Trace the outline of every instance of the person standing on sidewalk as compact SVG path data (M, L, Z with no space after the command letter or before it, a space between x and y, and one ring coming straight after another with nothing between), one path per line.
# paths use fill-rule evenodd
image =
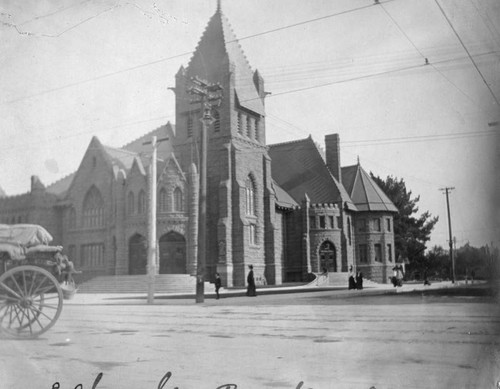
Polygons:
M351 265L349 268L348 288L348 290L355 289L356 289L356 282L354 276L353 266Z
M248 283L246 295L250 297L255 297L256 295L256 289L254 276L253 269L253 265L249 265L249 270L250 268L247 278L247 285Z
M363 289L363 276L362 272L358 270L356 274L356 289L361 290Z
M216 299L218 299L220 298L219 294L219 290L221 287L221 279L219 273L215 273L215 283L214 281L216 294Z

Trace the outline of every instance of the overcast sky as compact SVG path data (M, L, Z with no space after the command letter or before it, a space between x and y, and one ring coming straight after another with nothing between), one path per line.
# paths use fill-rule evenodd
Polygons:
M362 167L382 177L390 175L405 179L408 188L421 197L419 209L440 217L430 243L447 246L448 228L445 197L439 188L454 187L450 195L453 234L459 247L467 242L478 246L493 241L499 244L500 222L492 215L499 215L495 206L497 174L494 162L498 148L500 83L500 2L496 0L387 0L378 5L366 0L222 0L222 7L253 69L259 69L265 80L266 90L272 93L266 100L267 144L304 138L310 135L322 145L326 134L340 133L342 166L355 164L359 155ZM120 1L0 1L0 187L9 195L28 192L31 175L38 175L47 186L77 169L92 136L96 135L104 144L118 147L169 121L175 122L174 94L167 88L174 85L174 76L181 65L186 65L216 7L216 0ZM458 37L437 5L442 7ZM460 39L474 59L474 66Z

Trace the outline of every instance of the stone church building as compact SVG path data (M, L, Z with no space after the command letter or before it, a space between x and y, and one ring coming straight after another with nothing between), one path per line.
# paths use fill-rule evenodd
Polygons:
M329 272L344 276L351 266L362 271L365 277L377 282L387 282L394 265L393 215L398 210L360 165L341 167L338 134L326 135L324 153L310 137L280 144L266 145L265 96L264 81L259 72L252 70L222 11L218 8L210 20L189 63L175 75L176 125L169 123L120 148L103 145L97 137L93 137L76 172L47 187L34 175L29 193L15 196L0 196L0 224L28 223L41 224L53 234L55 244L63 245L68 255L87 276L146 274L149 166L151 162L151 145L143 144L153 137L169 140L159 143L157 158L157 210L158 270L160 274L196 274L199 209L199 138L202 112L199 104L191 104L192 97L187 92L193 77L222 85L223 99L212 111L213 123L208 127L206 279L210 280L216 272L220 273L224 286L245 286L248 265L252 264L259 281L277 285L286 282L305 281L326 267Z

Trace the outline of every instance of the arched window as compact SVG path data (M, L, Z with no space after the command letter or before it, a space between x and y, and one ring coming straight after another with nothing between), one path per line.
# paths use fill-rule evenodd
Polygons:
M100 227L104 226L104 203L101 194L95 186L92 186L87 193L84 199L83 206L83 227L88 228Z
M144 190L142 190L139 192L138 199L138 213L140 214L144 214L146 211L146 196Z
M247 137L251 138L255 137L253 135L253 129L252 125L253 119L249 114L247 117L246 129L246 133Z
M160 212L167 212L168 210L167 192L165 188L161 188L160 192L159 193L159 208Z
M69 228L76 228L76 212L74 208L73 207L69 210L68 215L68 224Z
M182 191L178 186L174 191L174 211L178 212L183 211L183 195Z
M251 176L249 175L247 179L245 184L246 194L246 214L249 215L255 215L255 187L254 182Z
M135 210L135 197L133 192L131 190L128 194L127 199L127 213L130 215L134 214Z

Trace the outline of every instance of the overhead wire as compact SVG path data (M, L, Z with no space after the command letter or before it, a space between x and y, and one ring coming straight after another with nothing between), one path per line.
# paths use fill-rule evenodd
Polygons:
M193 54L195 51L190 51L148 62L143 64L140 64L127 68L108 73L98 76L53 88L42 91L34 94L28 95L2 102L0 104L12 104L27 99L58 91L76 86L95 81L107 78L149 66L185 56ZM246 36L235 41L239 41L264 35L310 23L312 23L334 17L339 16L373 7L376 4L371 4L369 5L360 7L320 17L311 19L281 27ZM396 0L386 0L384 3L390 2Z
M482 73L473 57L466 46L455 28L446 14L444 10L437 0L434 0L439 9L457 38L468 56L473 65L491 94L495 101L497 106L500 106L500 104L496 96Z

